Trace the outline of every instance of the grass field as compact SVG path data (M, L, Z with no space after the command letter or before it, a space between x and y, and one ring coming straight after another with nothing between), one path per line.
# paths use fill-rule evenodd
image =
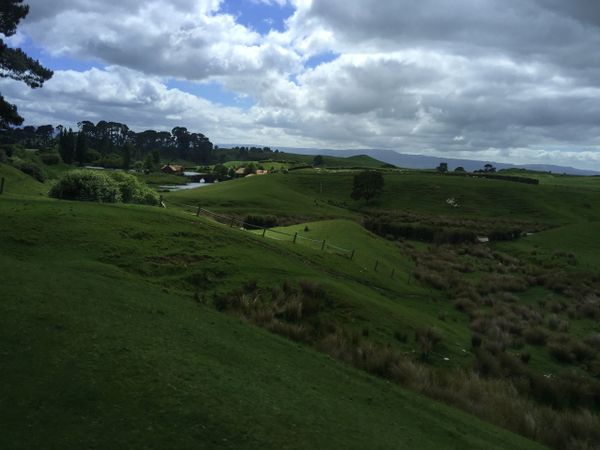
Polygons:
M235 180L222 185L208 187L200 190L172 193L167 196L167 200L175 204L187 204L200 203L207 208L238 213L263 213L270 212L281 215L296 215L302 218L349 217L362 208L402 210L425 214L442 214L450 217L505 218L564 224L581 220L600 220L600 198L594 189L574 184L568 187L559 187L553 184L527 185L507 181L461 177L447 177L431 173L409 172L388 172L385 176L385 187L382 196L370 204L352 201L349 195L352 189L353 172L332 173L328 172L308 171L294 174L274 174L263 177ZM446 204L447 198L455 198L460 205L457 209Z
M600 221L600 200L593 180L541 181L539 186L504 181L441 176L435 173L386 171L384 195L370 203L350 200L353 171L308 170L234 180L195 190L165 194L166 208L57 201L45 197L48 188L9 166L0 165L0 176L7 178L5 192L0 198L0 270L3 275L0 339L0 412L1 448L38 448L50 441L55 448L173 447L288 448L537 448L535 443L391 382L387 372L376 377L317 351L310 341L294 342L254 325L251 317L235 311L225 314L215 311L212 302L255 282L259 288L247 290L243 300L289 283L309 283L322 287L327 303L319 312L319 323L337 329L374 352L392 352L414 361L422 350L417 333L433 326L443 337L421 365L418 390L559 448L590 448L593 431L579 431L574 445L568 436L552 438L545 421L530 429L511 418L532 408L533 400L513 387L522 411L485 412L486 402L475 389L458 402L442 391L487 355L486 340L480 351L473 343L474 333L491 340L487 333L498 328L497 340L508 339L500 325L523 321L513 311L538 319L550 339L585 339L600 331L597 321L579 313L583 303L571 299L594 288L599 265L596 224ZM417 241L390 240L365 230L362 219L380 211L418 215L420 221L515 221L547 224L548 229L522 239L483 246L436 246ZM593 379L593 359L568 364L553 357L551 350L518 337L503 351L507 358L532 357L519 376L581 377L586 383ZM246 231L193 214L198 206L232 216L273 215L283 224L266 233ZM556 430L584 429L582 416L571 417L568 409L554 420ZM552 277L567 284L559 294L549 282L519 286L525 281ZM559 412L534 409L529 423ZM321 241L354 251L354 259L325 246ZM307 237L294 243L272 231ZM466 294L476 311L457 306ZM452 196L461 206L452 209L445 201ZM590 275L590 283L567 283ZM511 294L492 284L505 283ZM496 386L491 378L482 385ZM465 399L477 397L473 406Z
M5 196L0 201L2 250L0 268L3 277L2 326L0 330L2 377L0 393L1 448L135 448L196 448L200 447L249 448L414 448L535 448L532 443L473 418L345 366L308 349L221 314L194 301L192 293L199 283L206 289L228 288L249 277L279 279L293 277L328 278L320 271L319 260L307 265L303 261L307 256L245 234L182 214L146 207L102 205Z
M238 167L253 162L256 164L262 164L268 170L272 165L276 170L301 165L312 165L314 161L315 155L305 155L290 153L285 153L273 153L270 160L252 161L230 161L223 163L228 167ZM385 163L366 155L358 155L346 158L331 156L322 156L322 168L357 168L372 169L381 168Z

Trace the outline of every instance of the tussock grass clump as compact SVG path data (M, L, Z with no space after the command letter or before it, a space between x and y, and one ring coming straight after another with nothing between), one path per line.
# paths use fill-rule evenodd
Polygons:
M527 290L529 286L525 278L511 275L486 274L482 279L478 287L479 294L485 294L501 292L523 292Z
M443 337L442 332L438 329L434 327L428 327L419 329L415 333L415 339L417 342L421 351L421 357L426 360L429 356L442 341Z
M431 286L436 289L441 290L448 290L449 286L447 279L435 272L425 269L418 268L413 272L413 276L418 280Z
M598 351L600 351L600 333L593 333L588 336L584 338L584 342L591 347Z
M527 329L523 331L523 336L528 344L534 345L541 346L545 345L548 338L548 332L543 329L539 327L533 327Z

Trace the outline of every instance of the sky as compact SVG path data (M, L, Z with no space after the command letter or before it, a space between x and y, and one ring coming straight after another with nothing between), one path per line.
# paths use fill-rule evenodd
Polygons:
M35 91L14 80L0 78L0 93L17 105L27 124L76 125L80 120L122 122L139 131L146 129L167 130L179 125L206 135L215 143L242 143L273 147L358 148L389 149L407 153L518 163L558 164L600 170L600 2L591 0L102 0L27 0L31 11L8 42L19 47L54 71L54 77Z

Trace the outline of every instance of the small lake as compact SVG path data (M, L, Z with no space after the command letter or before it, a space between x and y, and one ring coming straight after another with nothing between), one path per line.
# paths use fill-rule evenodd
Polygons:
M198 188L212 185L214 183L209 183L192 182L182 185L163 185L158 187L162 190L167 190L171 192L183 190L186 190Z

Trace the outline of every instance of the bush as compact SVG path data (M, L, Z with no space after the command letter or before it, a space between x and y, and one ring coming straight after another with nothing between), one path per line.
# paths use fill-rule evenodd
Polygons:
M157 205L159 202L159 194L145 185L135 176L122 172L110 172L110 177L117 182L119 189L121 193L122 201L126 203L133 203L153 205Z
M57 153L42 153L39 155L42 162L46 165L56 165L60 163L62 161L59 154Z
M600 333L594 333L584 338L584 342L591 347L597 350L600 350Z
M43 182L46 180L46 175L44 171L41 167L34 163L29 161L25 161L20 158L16 156L12 158L12 165L19 170L24 173L31 176L38 181Z
M526 342L532 345L544 346L548 338L548 333L542 329L538 327L533 327L535 328L530 328L524 331L523 336L525 338Z
M432 327L428 327L426 328L417 330L415 336L421 351L421 355L425 360L429 355L443 339L441 331L436 328Z
M576 358L575 354L571 350L571 346L566 343L556 342L551 342L548 346L549 353L558 361L562 363L570 363L574 362Z
M122 195L117 182L107 174L102 172L78 169L71 171L63 175L50 190L50 196L56 198L72 200L91 201L113 203L118 202L122 200Z
M278 226L278 221L277 217L269 215L248 215L243 221L258 228L269 228Z
M25 174L29 175L35 179L40 182L44 182L46 179L46 175L42 168L37 165L33 163L24 163L18 168Z
M120 155L115 153L110 153L112 154L104 155L99 161L98 159L95 163L103 167L108 168L113 168L118 169L123 167L123 159Z

